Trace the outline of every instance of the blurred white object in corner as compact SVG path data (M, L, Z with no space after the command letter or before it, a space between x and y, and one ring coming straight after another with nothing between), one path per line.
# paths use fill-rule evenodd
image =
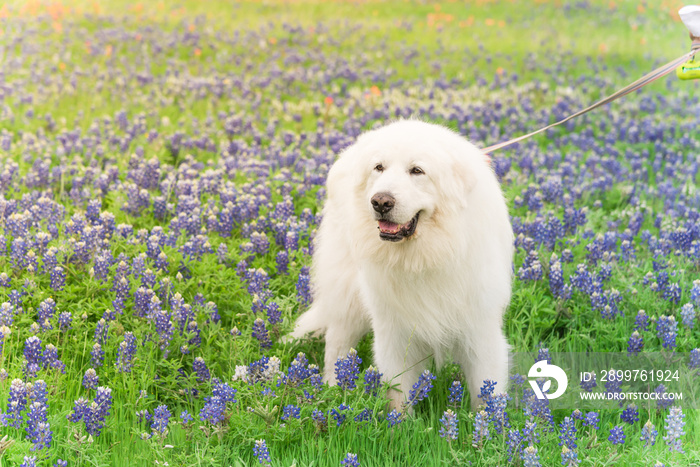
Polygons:
M691 36L695 39L700 39L700 6L696 5L688 5L680 9L679 12L680 17L690 32Z

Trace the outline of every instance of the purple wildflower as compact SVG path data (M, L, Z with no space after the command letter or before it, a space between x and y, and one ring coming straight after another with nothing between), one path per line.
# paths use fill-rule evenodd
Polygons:
M345 390L353 390L356 386L356 381L359 375L359 366L362 361L355 349L350 349L346 358L338 358L338 359L335 365L335 373L338 384L338 386Z
M641 431L642 434L639 440L643 441L645 446L648 447L652 446L655 444L658 432L653 425L649 419L643 427Z
M428 370L425 370L419 377L418 381L414 384L409 392L409 397L407 405L415 405L427 397L430 391L433 387L432 381L437 378Z
M608 440L614 445L620 444L624 444L626 436L625 435L622 426L618 425L610 430L610 434Z
M360 463L358 459L357 454L351 453L347 453L343 460L341 462L341 466L344 467L360 467Z
M122 341L117 350L117 358L115 364L118 372L130 373L133 366L133 362L136 352L136 339L132 332L126 332Z
M381 384L381 379L382 375L374 366L370 366L365 372L364 377L365 389L365 394L372 394L373 396L377 396L379 388Z
M82 382L83 387L87 389L96 389L99 383L99 379L96 372L92 367L85 372Z
M683 429L685 422L683 421L684 415L680 407L671 407L670 411L666 418L666 426L665 424L666 434L663 438L665 442L669 447L669 451L683 452L681 438L685 433Z
M638 409L636 405L632 403L627 406L623 411L620 417L625 422L632 425L637 421L639 421L639 413Z
M271 459L268 447L265 440L261 439L256 441L253 447L253 451L258 460L260 464L267 465L267 466L271 465Z
M443 415L444 416L440 419L441 427L439 433L447 442L450 442L457 439L458 435L458 419L456 414L450 409L446 410Z

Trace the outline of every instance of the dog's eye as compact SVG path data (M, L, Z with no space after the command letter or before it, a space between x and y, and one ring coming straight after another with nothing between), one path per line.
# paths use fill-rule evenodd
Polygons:
M383 172L384 170L384 166L380 163L379 163L375 165L374 170L379 172Z
M411 175L421 175L425 174L424 170L419 167L415 166L416 167L412 167L409 172L410 172Z

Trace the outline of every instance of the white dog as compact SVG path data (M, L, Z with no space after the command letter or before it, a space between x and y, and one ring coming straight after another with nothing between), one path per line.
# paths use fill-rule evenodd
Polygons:
M510 300L512 274L513 236L506 205L496 177L482 151L457 134L443 127L414 120L403 120L361 135L355 143L344 151L329 171L327 182L327 198L315 245L312 268L313 306L298 319L291 337L299 338L309 333L326 334L324 379L333 385L335 363L371 329L374 333L374 358L378 370L403 393L390 392L394 407L400 406L432 356L438 368L450 357L460 365L466 376L473 407L480 401L476 397L485 379L497 381L496 393L506 391L509 347L502 331L503 314Z

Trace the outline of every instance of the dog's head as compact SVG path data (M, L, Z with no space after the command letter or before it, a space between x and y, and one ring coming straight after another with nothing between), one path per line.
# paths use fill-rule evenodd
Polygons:
M353 254L397 271L417 271L435 267L448 261L464 259L465 255L486 254L512 249L512 232L509 228L508 214L498 182L484 155L479 149L456 133L444 127L415 120L402 120L361 135L355 143L346 149L330 170L327 181L329 205L335 207L324 212L324 222L331 222L335 227L332 231L334 235L345 235Z
M459 145L469 143L443 127L413 120L404 120L364 134L353 147L354 169L358 182L356 189L357 202L362 206L365 228L371 224L378 238L384 242L405 243L421 237L426 231L437 229L460 228L449 221L455 218L454 212L464 207L470 190L475 186L476 179L467 159L472 155L464 153L464 147Z

